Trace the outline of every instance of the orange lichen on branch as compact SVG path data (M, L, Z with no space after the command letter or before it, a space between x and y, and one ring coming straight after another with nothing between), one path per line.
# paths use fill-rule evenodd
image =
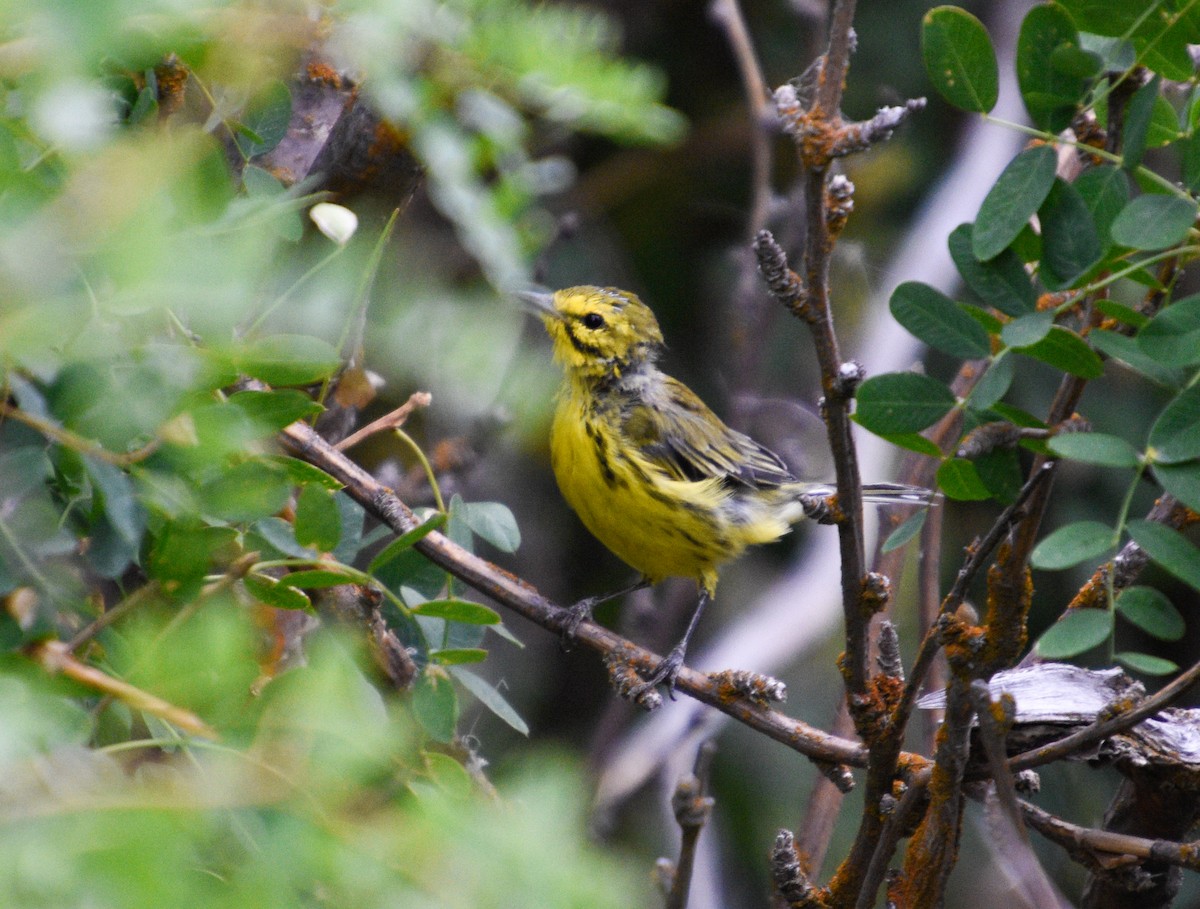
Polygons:
M786 686L780 681L772 677L743 670L725 670L708 674L709 679L717 686L717 694L722 703L728 704L738 700L747 700L756 706L767 710L771 702L782 702L786 697Z
M1013 665L1023 652L1028 636L1027 620L1033 594L1032 574L1028 566L1011 564L1013 551L1006 543L999 548L996 560L988 570L987 601L983 624L987 630L986 645L979 657L988 674Z

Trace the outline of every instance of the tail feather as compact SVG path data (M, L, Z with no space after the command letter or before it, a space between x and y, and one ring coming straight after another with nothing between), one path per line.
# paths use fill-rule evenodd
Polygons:
M863 503L882 505L931 504L932 494L930 490L922 487L895 483L876 483L863 485ZM814 498L823 498L836 494L836 488L832 485L817 485L805 488L805 494Z

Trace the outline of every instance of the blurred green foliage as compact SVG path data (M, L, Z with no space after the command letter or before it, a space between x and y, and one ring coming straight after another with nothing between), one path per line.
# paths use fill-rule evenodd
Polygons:
M378 553L385 536L329 476L278 451L272 437L291 421L318 418L338 373L352 357L360 374L365 318L386 346L396 325L428 359L404 366L411 374L452 371L463 398L489 399L517 340L518 314L495 309L495 292L528 282L531 258L554 226L542 200L574 179L566 159L537 157L538 142L588 132L619 142L660 143L680 137L684 120L662 103L663 77L620 58L613 24L597 12L508 2L308 2L0 1L0 350L6 399L0 425L0 770L0 904L15 906L507 906L528 903L588 907L644 904L644 877L585 843L580 771L563 757L531 755L492 789L459 727L463 698L473 698L521 733L528 726L492 683L467 670L500 637L516 641L493 610L463 599L466 592L413 551L414 534ZM287 139L298 101L296 75L314 47L362 83L364 102L386 117L473 264L434 258L406 273L393 229L373 210L406 206L412 187L364 204L363 221L326 207L314 231L302 214L324 196L315 177L289 185L268 158ZM350 584L380 591L378 609L412 664L413 679L385 678L366 652L367 624L309 633L307 612ZM515 551L521 537L506 505L441 496L422 516L463 545ZM480 373L443 362L454 343ZM241 375L268 383L270 391L231 388Z

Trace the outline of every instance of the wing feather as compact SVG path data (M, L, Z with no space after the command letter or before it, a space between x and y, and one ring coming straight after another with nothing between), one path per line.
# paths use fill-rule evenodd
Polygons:
M747 487L770 488L794 481L792 474L776 454L747 436L728 427L684 384L668 376L662 376L662 381L641 390L621 410L621 426L626 438L651 463L674 479L700 481L715 478Z

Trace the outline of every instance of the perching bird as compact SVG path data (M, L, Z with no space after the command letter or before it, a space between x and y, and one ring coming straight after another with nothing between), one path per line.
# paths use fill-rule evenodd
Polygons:
M543 322L553 342L554 356L565 370L551 432L551 462L562 495L596 539L643 576L637 584L607 596L585 599L573 607L575 626L599 603L673 576L693 578L699 586L699 601L684 635L643 686L643 691L664 682L670 692L682 664L687 644L706 602L714 596L720 566L742 554L746 546L774 542L805 515L805 506L833 494L833 488L798 481L777 455L751 438L726 426L689 387L662 372L655 364L665 347L655 315L635 294L613 288L577 286L550 293L529 292L521 295ZM923 503L927 490L891 484L864 487L865 500L880 503Z

